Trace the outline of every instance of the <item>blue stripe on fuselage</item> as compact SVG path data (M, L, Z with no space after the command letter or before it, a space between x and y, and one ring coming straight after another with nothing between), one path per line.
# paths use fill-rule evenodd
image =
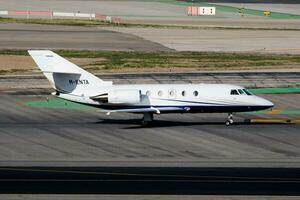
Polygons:
M242 105L234 106L231 105L227 106L174 106L170 105L164 106L158 106L152 105L151 107L157 108L159 110L160 108L169 107L176 107L182 109L182 111L177 111L179 110L173 111L161 111L161 113L206 113L204 112L211 113L219 113L226 112L224 113L233 112L245 112L263 110L270 108L270 106L250 106L246 105L240 106ZM150 108L150 106L139 106L119 105L100 105L96 107L108 110L116 110L129 109L133 109ZM185 108L190 108L188 109Z

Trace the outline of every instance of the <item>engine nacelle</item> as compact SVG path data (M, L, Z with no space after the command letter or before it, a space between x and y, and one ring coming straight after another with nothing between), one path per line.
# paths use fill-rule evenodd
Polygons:
M108 94L108 103L117 104L133 104L140 103L141 101L141 92L140 90L132 89L125 89L123 90L119 89L121 90L117 90L109 91Z

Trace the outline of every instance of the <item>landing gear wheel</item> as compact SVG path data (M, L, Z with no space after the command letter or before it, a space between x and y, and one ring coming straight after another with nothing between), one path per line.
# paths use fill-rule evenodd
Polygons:
M234 122L233 118L233 114L231 112L230 114L229 112L228 117L225 123L227 127L228 126L229 126L233 124Z
M141 122L143 126L147 126L149 123L150 122L154 121L153 120L153 114L151 113L144 113L144 115L142 119L142 122Z
M147 126L149 122L144 120L144 118L141 123L143 127L144 126Z
M230 120L226 120L225 124L227 125L225 126L230 126L232 123L231 124Z

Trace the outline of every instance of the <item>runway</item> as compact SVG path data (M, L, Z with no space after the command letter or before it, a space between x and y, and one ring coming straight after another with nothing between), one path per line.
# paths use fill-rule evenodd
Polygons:
M165 194L172 195L253 195L299 195L300 179L300 169L280 168L183 168L145 168L111 167L107 168L103 167L55 167L14 168L4 167L0 167L0 193L3 194L133 194L137 195L146 194L152 194L161 195Z

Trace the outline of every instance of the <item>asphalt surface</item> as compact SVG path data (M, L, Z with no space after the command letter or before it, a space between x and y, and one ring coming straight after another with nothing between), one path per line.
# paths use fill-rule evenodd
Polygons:
M52 198L69 199L127 199L168 199L164 194L173 194L172 199L180 197L175 195L235 195L216 198L213 199L281 199L272 195L299 195L300 150L299 125L263 122L250 124L247 120L256 118L269 119L280 118L299 119L299 114L285 115L235 115L236 124L231 127L224 127L225 114L168 115L156 116L157 120L149 127L141 127L139 120L142 116L129 114L120 114L107 116L102 113L27 107L23 103L29 101L46 99L50 96L41 95L49 92L47 81L40 76L10 76L1 78L1 86L19 86L18 92L11 88L0 93L0 195L4 199L47 199ZM208 80L218 83L225 81L246 84L259 84L263 86L275 84L295 85L299 83L297 73L253 73L248 74L240 73L219 73L164 75L155 74L138 76L133 74L105 75L106 80L115 80L119 83L156 82L160 83ZM288 95L264 95L282 109L299 109L300 94L290 94ZM36 86L42 90L34 91L26 86ZM185 199L194 199L198 196L184 196ZM244 196L240 198L236 195L263 195L261 196ZM122 194L122 196L105 196L108 194ZM48 196L50 194L64 194L60 196ZM38 197L34 194L43 194L47 196ZM298 197L283 197L288 200ZM66 194L77 194L74 198Z
M154 116L156 120L148 127L142 127L139 122L142 116L131 114L113 114L109 116L99 112L27 107L23 103L29 101L46 99L46 96L10 94L2 93L0 97L0 137L1 141L0 150L0 166L161 166L214 167L226 166L231 167L283 167L300 167L300 150L299 125L295 124L265 123L250 123L246 120L257 118L269 119L280 118L299 119L299 115L295 114L285 115L263 114L247 115L235 115L235 125L228 127L224 125L226 114L187 114L181 115L175 114ZM293 109L299 108L300 94L294 95L264 95L282 109Z
M0 167L0 193L9 194L139 194L198 195L284 195L300 195L300 169L280 168L133 168L123 167L115 168L111 167L107 168L99 167L88 168L78 167L65 167L55 168L51 167L19 168Z
M172 50L157 43L146 40L140 37L129 34L125 34L94 27L78 27L64 26L42 25L20 24L0 24L0 48L3 49L86 49L91 50L134 51L168 51Z
M259 53L277 53L300 54L300 36L299 31L279 30L258 30L220 29L184 29L180 28L168 29L146 28L137 28L115 27L109 27L105 30L111 30L134 35L141 37L147 40L153 41L175 50L180 51L196 51L205 52L209 51L218 52L236 52Z
M299 125L275 123L249 123L249 119L257 118L270 119L276 118L299 119L299 114L281 115L264 115L260 114L235 116L236 124L231 127L224 127L225 114L167 115L157 116L155 122L149 127L140 127L138 115L125 114L106 116L102 113L26 107L22 104L28 101L45 99L49 96L36 94L47 94L49 86L43 78L1 78L0 90L9 88L12 93L0 92L0 197L5 199L24 198L20 193L40 194L176 194L261 195L299 195L300 177L300 150ZM22 49L35 48L148 51L198 50L226 51L230 50L270 53L299 53L297 32L287 31L283 33L276 31L235 31L195 31L187 33L183 30L165 31L146 29L117 30L94 28L9 24L0 24L0 48L18 48ZM40 9L48 8L60 10L61 6L71 11L81 8L87 12L100 8L107 14L115 15L115 11L107 8L111 6L126 13L117 13L120 17L132 22L148 21L145 23L182 24L213 26L225 26L281 28L299 28L299 23L295 21L258 20L254 17L247 19L229 18L225 15L215 19L189 18L185 16L186 8L172 7L172 13L166 13L154 8L152 4L143 5L167 16L152 17L153 11L130 8L141 13L134 13L129 9L121 9L116 5L102 6L93 6L95 1L84 2L85 8L81 1L67 1L43 4L40 0L33 8L21 2L3 1L4 9ZM239 74L234 78L235 82L253 86L295 85L299 84L297 74L290 73L288 77L269 75L255 79L255 73L249 81ZM300 99L299 95L265 95L282 109L300 109ZM226 75L204 75L200 80L216 82L226 82ZM141 78L150 82L154 81L161 83L170 82L170 76L154 76ZM175 78L171 82L181 82L183 78L191 82L200 81L197 76ZM120 75L118 83L132 83L140 79L128 80ZM27 84L32 88L42 88L36 92L27 92ZM3 196L4 193L18 194L18 197ZM225 36L235 34L235 42ZM255 197L255 199L274 199L270 197ZM242 42L248 47L237 48ZM220 199L240 199L228 196ZM47 195L41 199L54 198ZM30 199L38 199L38 196L31 196ZM203 46L203 40L210 41ZM162 11L167 9L157 5ZM17 93L10 89L20 89ZM81 199L93 198L89 195ZM62 199L71 198L63 195ZM121 5L128 6L127 1ZM70 199L82 198L77 196ZM108 199L120 198L115 196Z
M181 199L190 200L212 200L210 199L217 200L282 200L283 196L281 195L250 195L129 195L103 194L82 194L84 195L76 194L36 194L0 194L0 199L8 200L21 200L19 199L26 200L49 200L53 199L64 200L110 200L146 200L183 200ZM300 196L284 196L285 200L298 200Z
M201 72L179 73L131 73L109 74L98 74L97 76L102 79L108 81L112 81L116 84L140 84L157 83L161 84L170 83L185 84L192 83L224 83L240 85L249 88L253 88L262 87L266 88L271 87L298 87L300 83L300 72L295 71L287 72L270 72L266 71L254 72L248 72L234 71L232 72ZM29 93L31 89L41 89L37 94L49 94L50 90L44 91L46 89L50 89L50 85L46 78L39 72L35 74L19 75L0 75L0 90L12 90L14 93L17 89L20 94L25 93Z
M74 49L97 50L124 51L201 51L205 52L209 51L258 53L279 53L300 54L299 31L294 31L288 30L284 31L278 30L247 30L224 29L220 30L212 29L197 29L167 28L148 28L96 27L83 27L61 26L46 25L20 24L0 24L0 48L5 49Z

